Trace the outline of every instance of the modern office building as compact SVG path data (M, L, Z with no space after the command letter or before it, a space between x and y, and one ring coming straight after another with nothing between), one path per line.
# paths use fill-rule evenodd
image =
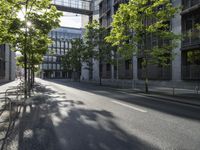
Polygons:
M82 29L65 27L61 27L56 29L55 29L50 32L49 35L51 38L53 42L50 46L49 44L48 50L45 56L44 55L43 63L40 65L41 75L42 78L70 78L71 76L72 75L64 70L63 69L61 59L62 56L65 55L68 50L71 49L71 40L77 38L81 38L82 36Z
M182 73L182 80L200 80L200 30L198 30L196 29L196 25L199 24L200 26L200 0L182 0L183 7L183 11L181 13L181 21L182 33L187 35L187 36L182 42L181 49Z
M11 81L15 79L16 63L15 58L15 54L14 52L10 50L9 45L5 44L1 44L3 45L0 45L0 83Z
M150 83L169 86L179 85L181 86L190 84L198 85L200 81L200 31L196 29L196 25L200 23L200 0L177 0L172 2L174 6L182 6L181 12L174 17L170 22L171 28L172 31L178 34L187 35L179 44L177 48L173 50L176 54L174 59L169 67L162 67L154 65L148 66L148 76L150 80ZM131 86L133 82L132 81L139 83L143 83L144 75L144 71L141 66L141 56L135 56L129 60L125 60L116 54L114 59L117 59L117 65L113 65L105 63L101 64L101 69L98 69L99 65L95 65L93 69L93 74L97 70L102 70L102 76L104 79L105 83L108 83L112 84L118 82L122 83L126 82ZM101 25L109 30L111 30L112 17L118 9L121 3L127 3L129 0L101 0L99 3L99 16L98 20ZM93 76L93 80L99 80L98 74L95 76ZM150 40L148 44L152 44L152 42L159 42L157 41Z

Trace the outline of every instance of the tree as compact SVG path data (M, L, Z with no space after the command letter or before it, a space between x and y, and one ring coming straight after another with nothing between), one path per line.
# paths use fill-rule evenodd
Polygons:
M19 21L17 17L17 12L18 12L20 8L18 4L15 4L19 2L19 0L14 0L10 1L6 0L1 0L0 3L0 44L3 44L12 42L14 40L14 36L11 34L13 33L18 29L17 22Z
M177 42L179 38L179 36L172 32L170 28L170 21L178 11L178 8L173 6L170 0L131 0L126 4L121 4L117 12L114 16L114 19L112 25L112 29L110 35L105 39L109 42L114 46L118 46L118 52L126 58L132 58L133 54L136 54L142 56L142 66L145 70L145 92L148 93L148 68L149 64L155 64L159 65L163 67L169 65L174 56L173 49L177 46ZM152 40L152 37L160 42L153 44L148 44L149 40Z
M24 67L25 81L24 79L25 85L25 98L27 98L27 90L30 90L30 84L28 86L28 82L30 83L30 79L27 75L27 70L34 67L35 64L38 64L39 61L48 49L48 45L51 41L48 36L48 33L54 28L59 27L59 17L63 14L57 11L56 7L51 5L51 0L13 0L11 1L3 0L3 3L0 3L0 7L1 13L5 14L0 20L0 27L4 25L4 22L8 23L8 27L4 28L5 35L0 38L5 39L5 37L9 36L8 41L15 51L19 51L22 55L23 60L23 64L20 64ZM8 18L8 22L7 20L7 16L4 12L12 12L12 17ZM19 13L23 14L23 18L18 15ZM5 19L6 21L1 21ZM29 73L29 77L30 75L32 73ZM1 41L5 42L5 40Z
M91 59L98 60L99 62L99 69L100 86L101 84L102 73L101 69L102 61L106 62L111 63L112 55L111 51L112 49L111 44L105 41L105 38L108 34L108 30L105 28L99 25L99 24L95 19L92 23L91 21L87 26L86 24L86 31L84 37L86 48L83 54L83 61L87 62L87 63L90 69L93 65Z
M78 38L79 39L75 39L71 40L72 48L63 56L62 61L63 66L64 70L68 71L72 71L74 76L74 80L75 79L75 75L78 74L79 82L80 80L81 71L82 63L82 55L83 57L82 53L83 53L85 49L85 45L82 39Z
M86 46L87 47L83 53L83 62L85 62L88 67L87 69L89 70L90 77L91 79L93 68L93 62L92 60L96 57L97 53L97 49L96 51L95 49L97 45L97 41L98 35L97 37L98 27L98 23L95 19L93 22L89 22L86 26L85 29L86 27L84 35L84 42Z

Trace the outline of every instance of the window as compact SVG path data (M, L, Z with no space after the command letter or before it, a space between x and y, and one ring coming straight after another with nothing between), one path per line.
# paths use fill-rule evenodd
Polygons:
M57 64L57 70L60 70L60 64Z
M56 62L57 59L58 58L54 56L52 61L55 62Z
M57 41L57 48L60 48L61 46L60 41Z
M125 63L125 68L126 70L130 70L131 68L131 60L126 60Z
M111 69L111 65L110 64L106 64L106 71L110 71Z
M56 47L56 41L53 41L52 46L55 47Z
M56 64L53 64L53 68L51 68L55 70L56 68Z
M68 48L71 49L72 47L72 45L70 41L68 44Z
M61 48L64 48L64 41L61 41Z
M5 76L5 45L0 45L0 78L6 77Z

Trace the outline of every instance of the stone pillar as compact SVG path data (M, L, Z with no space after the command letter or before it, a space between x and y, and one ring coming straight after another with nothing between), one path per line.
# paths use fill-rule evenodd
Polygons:
M133 80L138 80L138 66L137 62L138 64L137 57L138 56L133 56L132 61L133 65L132 63L133 67Z
M16 61L15 56L16 56L14 51L10 50L11 57L10 62L10 67L11 65L10 72L11 73L10 78L11 80L15 80L16 76Z
M181 45L181 41L180 41L178 46L175 50L174 48L175 55L176 53L174 60L172 62L172 81L181 81L181 49L180 51ZM174 18L172 20L172 31L177 34L181 34L181 16L180 14L176 14ZM173 5L176 6L180 6L181 4L181 0L176 0L178 1L173 1Z
M9 81L10 75L10 56L9 47L6 43L5 46L5 81Z
M87 64L83 62L82 65L81 72L82 72L81 76L81 80L89 80L89 70L85 68L88 68Z
M114 80L114 65L111 65L111 79ZM114 7L111 7L111 15L115 14L114 13ZM111 0L111 6L115 5L114 4L114 0ZM112 19L112 21L113 21L113 20Z
M133 56L132 61L132 63L133 67L132 65L133 69L133 77L132 84L132 88L136 88L136 83L138 79L138 61L137 56Z
M99 79L99 68L100 70L99 65L99 61L95 60L93 60L93 80L98 81Z

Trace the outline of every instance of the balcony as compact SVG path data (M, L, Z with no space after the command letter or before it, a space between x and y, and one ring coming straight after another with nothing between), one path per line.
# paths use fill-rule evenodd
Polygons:
M185 66L182 66L182 79L185 80L200 80L200 65L189 65Z

